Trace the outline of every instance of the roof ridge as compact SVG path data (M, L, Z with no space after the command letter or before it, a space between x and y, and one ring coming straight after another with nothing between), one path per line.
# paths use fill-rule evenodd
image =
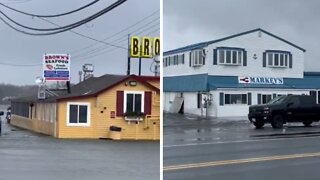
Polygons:
M202 48L211 44L226 40L234 38L240 36L244 35L258 31L260 31L269 35L290 45L304 52L306 51L306 50L284 39L269 32L261 28L256 28L251 30L250 30L235 34L222 38L217 39L209 41L206 41L198 43L191 44L186 46L170 50L163 53L164 55L168 55L176 53L185 52L191 50Z

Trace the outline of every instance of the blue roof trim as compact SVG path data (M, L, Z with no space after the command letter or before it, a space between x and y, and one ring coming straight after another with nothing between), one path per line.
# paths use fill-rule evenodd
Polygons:
M169 92L191 92L204 91L215 90L219 88L261 88L284 89L320 89L320 72L306 72L304 78L284 78L284 84L279 84L275 85L271 84L242 84L238 83L238 76L213 76L205 74L195 75L182 76L168 77L164 77L163 86L164 91Z
M163 53L164 56L168 55L175 54L183 52L190 51L197 49L200 49L207 46L207 43L205 42L201 42L203 43L199 43L190 45L176 49L170 51L164 52Z
M306 52L306 50L305 49L290 42L280 37L273 34L262 29L259 28L257 29L267 34L280 40L298 49L304 52Z
M210 44L211 44L226 40L233 38L251 33L258 31L264 32L265 33L288 44L304 52L306 52L306 50L284 39L271 33L259 28L252 30L240 33L223 38L211 41L203 42L190 45L176 49L164 52L163 55L165 56L178 53L189 51L196 49L199 49L207 46Z
M320 76L320 72L304 72L304 76Z
M196 75L179 76L169 77L163 77L163 87L164 91L169 92L192 92L207 91L207 79L208 75L206 74L200 74Z

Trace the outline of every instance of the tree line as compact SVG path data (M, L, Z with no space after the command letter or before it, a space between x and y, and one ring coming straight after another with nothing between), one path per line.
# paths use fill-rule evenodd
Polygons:
M36 94L38 90L38 86L36 85L21 85L23 86L8 84L2 84L4 83L0 84L0 104L8 104L10 103L10 99L13 98L31 95Z

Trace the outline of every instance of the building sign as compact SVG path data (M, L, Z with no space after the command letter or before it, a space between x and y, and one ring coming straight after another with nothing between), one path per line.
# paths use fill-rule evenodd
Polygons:
M45 54L43 57L43 76L46 81L69 81L70 79L70 55L68 54Z
M283 78L279 78L265 77L253 77L243 76L239 76L238 78L238 82L241 84L283 84L284 82Z
M159 55L160 53L160 38L158 37L153 38L153 42L152 39L149 37L144 37L140 38L136 36L132 36L130 42L130 57L135 58L140 58L138 57L147 58L151 58L156 55Z

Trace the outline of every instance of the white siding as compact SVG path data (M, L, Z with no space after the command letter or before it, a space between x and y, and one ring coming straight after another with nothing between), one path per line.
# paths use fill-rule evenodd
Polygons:
M291 94L304 94L309 95L309 90L297 90L265 89L225 89L219 90L209 92L213 95L212 105L208 109L208 115L212 117L246 117L248 113L249 105L237 104L226 105L220 106L220 99L219 95L221 92L225 94L244 94L251 93L252 95L251 100L252 98L252 105L258 104L258 94L286 94L284 95ZM197 107L197 92L190 92L186 93L183 93L184 101L184 113L189 114L197 115L201 115L201 109ZM168 92L164 92L165 101L164 102L164 111L169 111L171 104L170 102L172 102L176 96L180 96L180 93ZM203 116L205 116L206 112L203 108Z
M209 45L210 46L205 47L206 51L206 65L199 67L189 67L189 52L184 52L185 56L185 65L175 65L169 66L164 68L163 72L164 76L170 76L187 75L208 73L210 75L238 76L273 77L303 78L304 64L304 52L282 41L267 34L263 33L260 38L258 35L259 31L255 32L233 38ZM213 50L217 47L233 47L244 48L247 52L247 66L237 66L213 65ZM293 68L276 68L262 67L262 58L264 50L277 50L288 51L292 53ZM257 54L257 59L253 59L253 54Z
M252 93L252 98L251 96L252 101L252 105L257 104L258 104L257 99L257 95L258 93L263 94L291 94L305 94L309 95L309 91L307 90L284 90L278 89L280 90L270 89L243 89L235 90L230 89L228 90L224 90L210 91L213 95L214 99L213 103L215 108L216 106L218 111L217 115L218 117L222 117L243 116L247 116L248 114L249 105L238 105L240 104L232 105L234 104L228 105L219 106L220 101L219 97L219 93L222 92L226 94L243 94Z
M170 109L170 107L172 103L173 102L175 97L176 97L176 93L170 92L165 92L163 96L164 96L164 105L163 103L164 108L163 106L164 111L169 111Z

